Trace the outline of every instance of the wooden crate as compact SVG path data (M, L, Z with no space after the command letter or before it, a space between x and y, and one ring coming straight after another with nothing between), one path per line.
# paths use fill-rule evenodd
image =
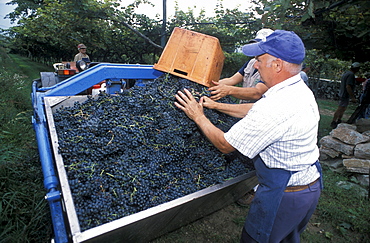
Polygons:
M215 37L175 27L158 62L152 68L181 77L198 83L208 87L212 86L211 80L217 81L219 80L222 70L225 57L223 53L218 39Z

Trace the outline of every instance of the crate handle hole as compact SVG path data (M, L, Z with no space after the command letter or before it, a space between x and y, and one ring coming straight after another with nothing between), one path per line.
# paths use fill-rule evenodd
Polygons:
M179 74L187 76L188 74L189 73L176 69L174 69L174 72Z

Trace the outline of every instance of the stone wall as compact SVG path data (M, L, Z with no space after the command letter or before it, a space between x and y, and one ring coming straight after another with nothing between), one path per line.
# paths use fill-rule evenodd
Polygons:
M340 82L330 81L332 80L321 79L317 79L310 77L309 82L309 86L312 91L315 95L316 98L326 99L337 100L340 87ZM355 95L358 99L360 97L362 90L362 85L357 85L355 91Z
M370 120L366 119L360 119L354 125L343 123L339 124L337 128L331 131L330 134L324 137L319 141L320 147L320 161L324 161L336 159L342 159L343 165L347 171L365 174L369 174L370 164Z
M339 124L337 128L331 131L329 135L324 137L319 141L320 147L320 162L323 164L327 164L332 170L350 172L354 178L352 181L358 183L346 182L342 182L345 184L338 184L338 186L357 192L364 197L369 197L369 190L370 181L369 183L370 167L370 119L359 119L354 126L352 125L344 123Z

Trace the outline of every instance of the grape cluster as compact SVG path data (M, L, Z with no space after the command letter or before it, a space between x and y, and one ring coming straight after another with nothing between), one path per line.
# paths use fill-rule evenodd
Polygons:
M119 94L113 95L102 93L95 97L90 97L83 103L76 102L73 106L60 108L53 114L59 142L59 151L62 155L81 229L85 230L172 200L240 175L251 169L239 153L223 154L214 147L198 129L196 125L180 110L174 106L176 91L188 88L197 99L203 95L209 95L205 86L167 74L155 80L146 81L144 87L134 87ZM226 131L239 120L214 110L205 109L206 116L220 129ZM223 102L232 102L224 98Z

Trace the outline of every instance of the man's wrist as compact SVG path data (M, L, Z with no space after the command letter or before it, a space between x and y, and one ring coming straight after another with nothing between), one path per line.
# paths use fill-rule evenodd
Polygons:
M238 92L238 88L239 88L241 87L233 86L229 86L227 90L227 95L231 95L231 96L236 94Z
M200 125L204 120L208 120L208 119L203 113L202 115L195 117L194 117L193 121L198 125Z
M213 107L212 105L211 109L218 110L219 110L221 105L223 104L219 102L213 102Z

